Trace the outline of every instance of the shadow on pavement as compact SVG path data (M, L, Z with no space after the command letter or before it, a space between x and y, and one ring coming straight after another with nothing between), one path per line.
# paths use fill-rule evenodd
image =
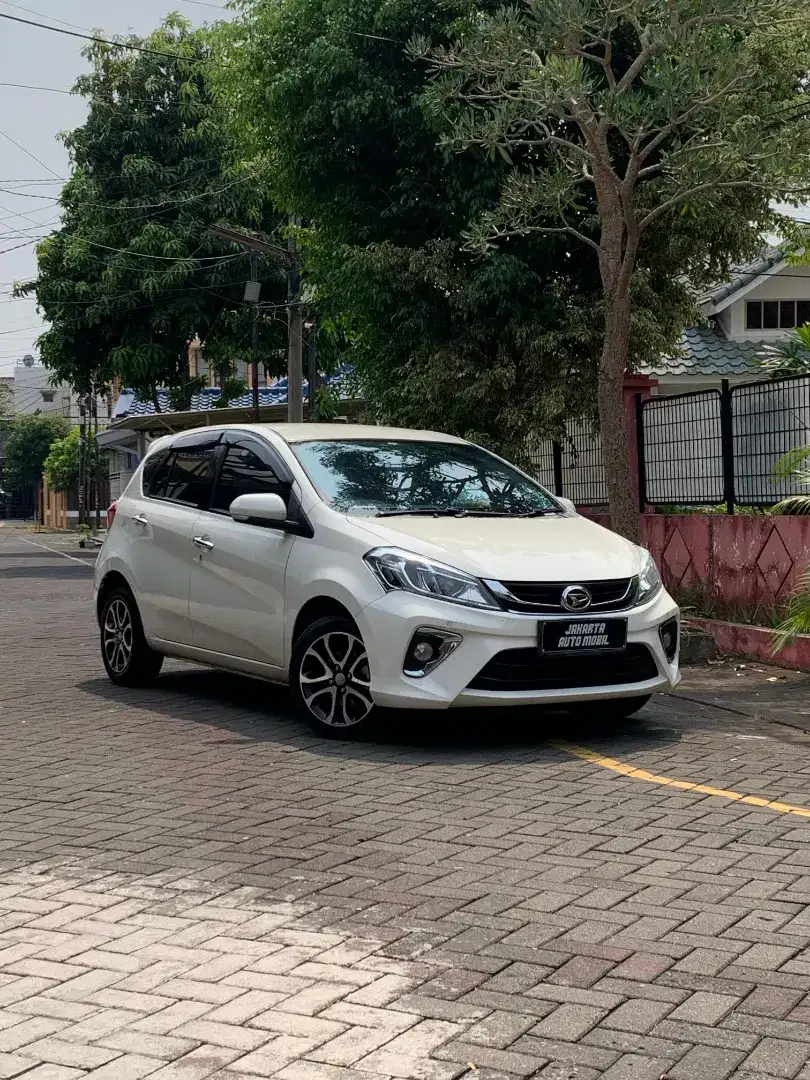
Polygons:
M619 753L628 739L635 749L659 749L680 740L680 732L670 723L665 706L652 703L635 718L618 722L599 721L599 702L589 711L575 715L540 707L448 710L439 712L385 710L363 738L351 741L327 740L314 736L294 712L287 689L225 672L186 669L164 673L152 690L133 690L115 687L104 677L80 682L78 688L105 700L128 707L139 707L171 717L216 728L250 741L288 742L297 747L332 755L368 758L386 750L443 751L443 757L469 753L502 759L504 750L539 752L551 739L590 743L597 739L606 753ZM549 756L559 752L548 747Z

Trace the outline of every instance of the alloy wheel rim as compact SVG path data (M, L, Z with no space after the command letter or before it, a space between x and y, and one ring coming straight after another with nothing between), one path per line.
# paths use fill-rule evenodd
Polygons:
M345 729L361 723L372 711L373 705L370 689L370 672L367 653L362 640L356 635L344 632L322 635L312 643L304 655L299 675L299 684L306 707L313 716L326 726Z
M133 626L131 613L125 601L118 596L108 607L105 616L103 632L103 646L105 658L110 669L116 675L123 675L130 664L133 646Z

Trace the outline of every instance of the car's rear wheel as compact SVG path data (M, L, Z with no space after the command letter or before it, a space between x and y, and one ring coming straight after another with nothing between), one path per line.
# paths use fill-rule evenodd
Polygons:
M149 686L158 678L164 657L150 648L146 641L137 605L129 589L119 585L108 594L103 603L100 623L102 657L108 676L113 683L124 686L137 687Z
M370 690L370 672L368 656L358 629L350 619L337 616L326 616L308 626L294 644L290 670L290 687L298 710L317 734L330 738L353 738L365 729L375 709Z

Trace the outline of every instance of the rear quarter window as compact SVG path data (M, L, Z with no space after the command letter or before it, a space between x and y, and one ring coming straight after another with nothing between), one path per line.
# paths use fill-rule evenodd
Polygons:
M165 490L166 481L169 474L171 452L167 449L147 457L142 474L141 485L143 495L154 498L161 498Z

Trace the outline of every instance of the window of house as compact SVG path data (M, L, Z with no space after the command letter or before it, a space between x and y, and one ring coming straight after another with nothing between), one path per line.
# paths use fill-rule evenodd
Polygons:
M43 402L50 403L54 402L55 398L55 391L41 391Z
M266 493L277 494L286 499L290 486L282 481L267 460L258 453L259 447L246 442L230 446L222 466L211 503L211 509L227 512L231 504L237 497L245 494Z
M800 301L789 300L785 301L769 300L767 301L749 301L746 305L746 329L751 330L767 329L765 330L792 329L810 323L810 301Z

